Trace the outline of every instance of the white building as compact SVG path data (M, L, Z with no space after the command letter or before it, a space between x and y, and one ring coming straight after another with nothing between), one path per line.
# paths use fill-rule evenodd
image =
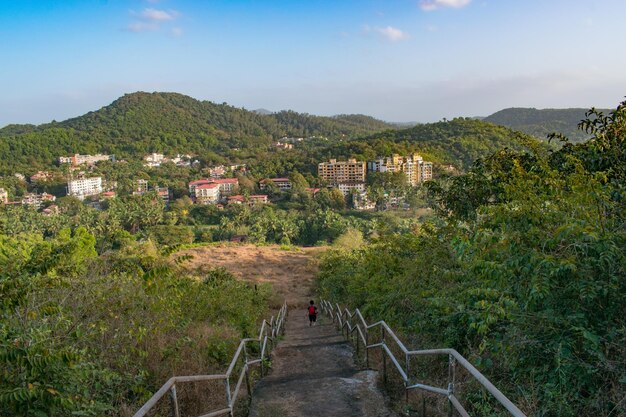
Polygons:
M366 187L365 183L358 182L356 183L339 183L335 186L345 195L343 196L347 196L350 194L354 192L358 193L362 193L365 192L365 187Z
M103 189L102 184L102 177L93 177L91 178L87 178L72 180L68 182L67 193L68 195L75 196L82 200L87 196L97 195L102 193Z
M44 202L49 201L55 201L56 197L50 194L45 193L41 193L43 194L29 193L25 194L22 199L22 205L30 206L39 209Z
M194 188L195 196L195 200L197 204L215 204L219 202L220 198L220 189L219 184L213 183L206 183L197 186Z
M4 188L0 188L0 203L8 203L8 193Z

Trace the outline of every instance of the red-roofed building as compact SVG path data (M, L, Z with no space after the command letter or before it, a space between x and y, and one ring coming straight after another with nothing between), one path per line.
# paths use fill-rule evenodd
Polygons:
M219 185L220 192L225 196L231 195L235 191L239 184L238 179L236 178L220 178L218 179L211 179L212 182Z
M261 190L265 189L268 182L272 182L273 183L278 187L280 191L286 191L291 189L292 187L291 183L289 179L290 178L272 178L270 179L264 179L260 181L259 186Z
M314 196L322 189L318 188L305 188L305 191L309 192Z
M242 204L246 201L244 196L240 195L233 195L235 196L230 196L227 198L228 204Z
M212 185L218 188L219 192L217 199L219 201L221 197L230 195L234 193L239 184L237 178L225 178L221 179L211 178L204 178L202 179L196 180L189 183L189 191L192 199L198 200L198 190L200 187L204 187L208 185ZM206 195L206 192L201 193ZM206 190L207 188L203 188Z
M104 192L99 195L103 198L107 199L114 198L116 197L116 193L113 191L106 191L108 192Z
M250 204L265 203L269 202L268 201L268 195L250 195L249 198Z
M211 183L206 183L199 185L195 186L194 190L194 194L196 203L201 204L216 204L220 199L220 193L219 184Z

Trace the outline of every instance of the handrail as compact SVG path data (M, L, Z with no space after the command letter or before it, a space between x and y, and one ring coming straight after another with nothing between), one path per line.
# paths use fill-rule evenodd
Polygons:
M467 370L472 377L477 380L513 417L526 417L524 413L514 404L468 361L454 349L447 348L441 349L417 350L409 350L384 320L368 325L358 308L352 313L346 307L342 310L338 304L333 305L328 300L322 300L320 305L323 312L327 313L337 324L342 333L346 328L346 336L349 340L355 329L356 330L365 349L367 366L369 366L369 358L368 353L370 349L380 348L382 353L383 377L386 381L386 356L390 359L404 382L406 394L411 390L418 389L435 393L447 397L451 410L455 409L462 417L470 416L454 394L456 367L457 363ZM409 374L411 357L422 355L449 355L449 379L447 388L440 388L420 383L411 383ZM404 368L388 346L386 336L389 336L405 356ZM380 340L373 342L369 341L370 331L378 326L381 330ZM356 343L357 354L359 349L359 339L357 336ZM353 325L351 321L354 317L358 318Z
M251 365L259 363L261 367L261 376L263 376L264 366L264 360L267 356L267 341L269 340L273 347L276 341L276 337L284 331L283 326L287 311L287 305L285 301L276 317L272 316L269 322L263 319L258 338L242 338L225 374L182 376L175 376L171 378L135 413L133 417L144 417L169 391L171 412L173 417L180 417L179 406L176 389L176 383L197 382L215 380L224 380L227 406L210 412L198 417L215 417L226 414L233 417L233 409L245 377L248 393L251 394L251 389L248 370ZM231 393L230 379L238 362L243 355L243 368L236 383L234 391ZM247 343L259 343L260 353L259 358L249 359L246 347Z

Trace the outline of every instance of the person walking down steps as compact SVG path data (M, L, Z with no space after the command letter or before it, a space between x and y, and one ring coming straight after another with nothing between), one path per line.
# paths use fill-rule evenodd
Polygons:
M309 320L309 326L315 325L316 321L317 313L317 308L315 305L314 300L310 300L310 304L307 311Z

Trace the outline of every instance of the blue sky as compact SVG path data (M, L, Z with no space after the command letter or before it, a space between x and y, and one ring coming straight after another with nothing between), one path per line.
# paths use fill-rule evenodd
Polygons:
M445 117L487 115L506 107L615 107L626 94L626 55L622 49L626 33L626 0L311 0L307 1L179 0L82 0L64 1L0 0L0 127L10 123L41 123L80 115L106 105L123 94L136 91L175 91L200 99L248 108L287 109L316 114L364 113L389 121L435 121Z

